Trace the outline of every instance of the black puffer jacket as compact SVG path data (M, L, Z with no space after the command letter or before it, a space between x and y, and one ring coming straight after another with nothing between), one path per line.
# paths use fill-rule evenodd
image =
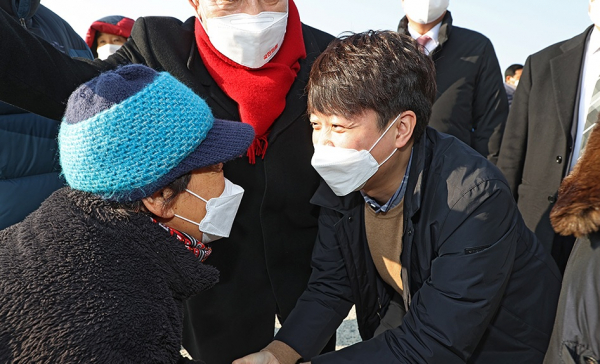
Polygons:
M129 214L111 207L109 203L95 196L65 187L57 191L23 221L0 232L0 351L0 362L55 363L173 363L179 361L182 336L183 300L214 285L219 277L215 268L202 264L182 243L144 214Z
M30 113L4 103L0 103L0 230L22 220L28 214L36 209L51 193L65 184L59 176L60 169L58 165L56 138L59 124L54 120ZM55 48L68 55L92 59L92 55L86 44L62 18L40 4L40 0L0 0L0 8L4 10L29 31L47 42ZM16 40L0 37L0 42L13 42ZM27 96L35 101L34 94ZM8 58L11 56L3 53L2 57ZM19 64L24 68L28 65Z
M431 54L435 64L437 91L436 100L433 106L429 125L437 130L454 136L467 144L494 163L497 161L504 127L508 114L508 103L503 84L502 75L492 43L484 35L471 30L453 26L449 10L443 18L439 34L439 45ZM398 32L409 35L408 20L405 16L400 22Z
M314 363L499 363L541 363L550 337L560 286L560 275L554 263L522 220L505 180L497 168L455 138L428 128L421 141L415 143L404 203L404 215L401 261L405 303L408 309L401 326L372 338L390 302L390 287L378 276L366 239L363 198L359 192L338 198L323 182L312 201L322 207L319 222L319 232L313 255L313 272L306 291L276 337ZM347 314L352 304L356 304L357 319L363 342L332 353L314 357Z

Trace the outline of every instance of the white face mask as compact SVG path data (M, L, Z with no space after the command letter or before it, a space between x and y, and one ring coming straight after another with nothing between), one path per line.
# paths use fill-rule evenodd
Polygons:
M397 147L393 151L380 165L370 153L372 150L395 123L400 115L398 115L369 150L360 150L320 145L314 145L315 151L311 161L311 164L332 190L338 196L345 196L354 191L360 190L373 175L377 172L379 167L392 157L397 150Z
M281 47L286 32L288 12L262 12L256 15L241 13L219 17L205 18L203 25L212 44L220 53L238 64L251 68L260 68L272 59Z
M97 50L98 58L102 60L103 60L107 59L110 55L114 54L120 47L121 49L121 45L111 44L106 44L96 49Z
M179 215L175 214L175 216L198 226L200 231L203 233L202 242L206 244L224 237L229 237L232 226L244 192L244 190L241 186L234 184L225 178L225 187L223 193L218 197L209 199L208 201L190 190L186 189L187 192L200 199L206 203L206 214L200 223L195 222Z
M449 0L403 0L402 4L406 15L413 21L420 24L427 24L432 22L442 16L442 15L447 9L449 4Z
M589 9L588 13L590 18L594 24L598 27L600 27L600 1L596 0L597 1L590 1L589 4Z

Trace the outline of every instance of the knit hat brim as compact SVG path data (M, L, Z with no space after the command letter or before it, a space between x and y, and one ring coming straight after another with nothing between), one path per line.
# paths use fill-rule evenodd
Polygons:
M168 173L160 178L156 181L140 189L133 191L129 194L129 199L132 201L148 196L163 187L171 183L181 176L194 170L232 160L245 154L247 150L254 138L254 129L248 124L240 122L214 119L213 125L200 145Z

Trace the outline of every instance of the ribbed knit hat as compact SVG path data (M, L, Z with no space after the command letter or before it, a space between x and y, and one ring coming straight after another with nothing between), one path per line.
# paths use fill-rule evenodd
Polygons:
M165 72L159 73L143 65L128 65L104 73L77 88L70 97L58 136L60 161L66 180L72 188L97 194L104 198L121 202L134 201L144 198L166 186L182 175L196 169L227 161L244 154L254 137L254 131L248 124L214 119L206 102L187 87Z

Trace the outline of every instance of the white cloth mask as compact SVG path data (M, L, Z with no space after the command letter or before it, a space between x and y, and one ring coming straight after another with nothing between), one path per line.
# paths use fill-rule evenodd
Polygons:
M314 145L315 151L311 161L311 164L332 190L338 196L345 196L354 191L360 190L373 175L378 171L379 167L392 157L397 150L397 148L381 163L377 162L370 152L379 142L397 120L400 115L398 115L369 150L359 150L321 145Z
M596 26L600 26L600 1L596 0L597 1L590 1L589 4L589 9L588 13L590 18L592 21Z
M230 232L242 198L244 190L241 186L234 184L225 178L225 187L223 193L218 197L207 200L186 188L186 191L192 195L200 199L206 203L206 214L200 223L195 222L179 215L175 214L175 216L198 226L200 231L203 233L202 242L206 244L224 237L229 237Z
M207 18L203 21L203 25L212 44L219 52L236 63L253 69L260 68L272 59L281 47L286 32L288 12L262 12L256 15L241 13L219 17Z
M442 15L447 9L449 4L449 0L403 0L402 4L406 15L413 21L420 24L427 24L432 22L442 16Z
M110 55L115 54L117 50L121 48L121 45L113 44L106 44L102 46L97 48L97 52L98 56L99 59L103 60L107 59Z

